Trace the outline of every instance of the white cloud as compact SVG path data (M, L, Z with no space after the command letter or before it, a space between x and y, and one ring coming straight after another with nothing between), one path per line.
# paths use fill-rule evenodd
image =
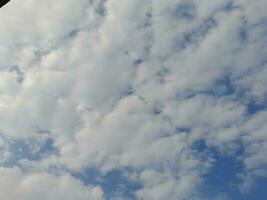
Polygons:
M92 187L86 187L80 182L76 180L68 175L61 175L57 176L45 173L37 174L25 174L17 168L0 168L0 173L1 177L0 184L0 193L3 200L15 199L28 200L38 199L43 200L50 200L55 199L62 200L60 199L74 200L78 199L83 200L87 199L94 200L99 200L103 199L103 193L98 186Z
M58 200L65 194L70 199L103 199L101 189L97 187L88 188L69 175L54 176L49 169L55 167L66 174L68 170L79 172L84 169L96 167L104 173L110 170L125 168L130 168L136 176L134 180L143 186L136 191L136 199L183 199L194 198L215 160L210 155L196 150L194 146L198 140L203 140L209 151L214 148L220 152L235 155L239 142L248 146L241 158L245 166L243 176L254 181L254 177L266 175L258 170L265 170L266 140L265 111L251 115L246 112L247 102L251 100L262 103L266 101L266 63L266 42L264 18L267 4L263 0L249 1L216 1L132 0L87 1L83 0L38 1L28 0L19 2L14 0L0 10L0 18L0 49L0 138L8 138L0 142L0 159L3 164L13 156L8 149L8 142L19 139L35 141L43 147L44 142L42 134L54 141L58 154L51 154L39 160L30 160L25 156L18 162L23 169L38 171L38 174L31 173L25 174L19 169L4 168L0 170L5 180L16 188L14 193L3 185L0 195L8 199L17 198L11 195L21 195L22 199L30 199L40 195L45 199L51 199L49 191L57 189ZM234 90L228 94L218 90L216 84L227 76Z

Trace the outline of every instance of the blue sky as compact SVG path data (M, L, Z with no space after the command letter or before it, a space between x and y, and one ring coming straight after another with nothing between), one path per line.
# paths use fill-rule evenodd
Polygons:
M3 200L17 199L26 200L172 200L265 200L267 181L267 87L267 2L263 0L145 0L60 0L56 1L12 0L0 10L0 86L0 195Z

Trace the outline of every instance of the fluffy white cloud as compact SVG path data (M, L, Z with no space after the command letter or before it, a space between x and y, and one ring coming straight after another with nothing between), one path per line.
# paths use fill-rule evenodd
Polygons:
M81 200L99 200L103 199L103 193L99 187L87 187L78 181L68 175L61 175L57 176L45 173L37 174L25 174L17 168L0 168L0 173L1 177L0 184L1 188L0 190L1 198L4 200L14 199L29 200L35 199L46 200L58 199L59 200L63 199L72 200L80 199Z
M71 171L77 173L88 168L96 168L100 170L100 179L111 170L129 169L127 178L141 185L132 196L138 199L199 199L199 188L217 160L209 153L215 150L224 155L236 155L240 144L247 146L240 158L245 167L240 176L244 181L242 188L246 190L255 177L265 176L267 163L263 160L266 154L267 144L264 106L266 99L266 32L265 12L267 4L264 0L248 1L197 1L151 0L147 1L135 0L90 0L35 1L31 0L17 1L13 0L0 11L0 125L0 164L7 167L1 170L0 194L4 199L16 199L18 195L23 199L36 199L40 196L46 199L99 199L105 198L98 186L87 187L73 177L67 174ZM248 105L252 102L263 104L262 111L254 114L249 113ZM20 152L10 147L13 141L24 141L25 145ZM8 168L8 165L17 165L30 173L24 174L19 168ZM54 168L66 175L55 176L50 170ZM197 149L196 144L199 140L204 143L204 150ZM14 185L12 191L6 186L1 186L5 182ZM45 144L48 139L54 142L48 148ZM49 150L54 149L49 154L41 153ZM218 199L226 197L218 195ZM39 144L32 147L32 143Z

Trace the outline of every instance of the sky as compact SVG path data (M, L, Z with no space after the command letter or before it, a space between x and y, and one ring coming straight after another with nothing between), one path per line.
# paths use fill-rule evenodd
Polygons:
M0 10L0 196L1 200L153 200L265 200L267 195L267 43L267 0L85 0L12 0Z

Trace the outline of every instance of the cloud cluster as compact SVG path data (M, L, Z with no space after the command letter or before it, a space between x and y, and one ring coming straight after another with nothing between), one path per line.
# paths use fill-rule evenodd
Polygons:
M219 161L215 154L221 157L230 157L243 166L239 173L235 175L239 181L239 189L244 193L248 192L259 177L267 177L267 135L266 116L267 90L265 86L267 73L266 57L267 53L266 14L267 3L263 0L203 1L143 0L82 0L36 1L30 0L18 1L14 0L0 11L0 94L0 167L0 194L3 199L50 199L125 199L129 198L150 200L209 199L208 184L207 178L211 173L213 168ZM128 184L134 183L139 186L135 188L113 188L114 193L110 194L102 180L115 170L120 170ZM85 181L84 177L77 178L76 174L93 169L98 171L97 178ZM225 199L225 194L219 194L212 198ZM114 180L107 180L111 186ZM207 188L202 187L205 182Z
M6 168L0 168L1 182L0 180L1 192L1 198L6 199L14 199L29 200L38 199L42 200L55 199L61 200L62 199L73 200L77 199L84 200L92 199L93 200L99 200L103 199L103 195L101 189L98 187L94 187L90 188L86 187L81 183L68 175L55 176L50 174L45 173L37 174L29 174L25 175L17 168L8 169Z

